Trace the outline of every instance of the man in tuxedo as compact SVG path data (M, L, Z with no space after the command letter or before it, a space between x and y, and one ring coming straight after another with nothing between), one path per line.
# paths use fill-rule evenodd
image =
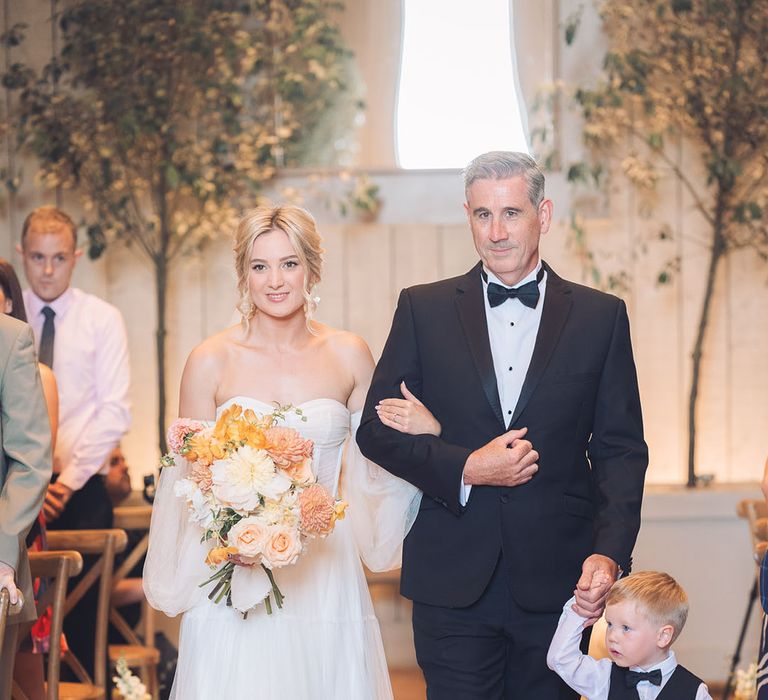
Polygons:
M647 454L626 307L616 297L563 280L539 257L539 238L550 230L553 205L544 195L544 177L533 159L522 153L494 152L477 157L465 170L466 211L480 262L463 276L402 290L384 351L374 373L357 439L364 455L424 492L418 516L404 543L401 592L413 601L413 624L417 658L425 676L430 700L544 700L576 697L546 666L546 652L563 605L575 590L579 612L588 618L600 614L610 585L590 587L595 572L607 572L611 582L628 570L638 530ZM440 435L410 435L382 423L376 410L382 400L398 396L402 380L440 422ZM387 421L395 426L398 418L394 410Z
M36 613L26 549L25 538L40 510L51 474L51 431L35 353L32 332L28 325L8 315L0 313L0 562L0 589L8 589L12 603L19 603L18 589L22 591L24 604L20 614L10 620L4 639L0 639L0 698L10 698L13 666L20 623L36 620Z

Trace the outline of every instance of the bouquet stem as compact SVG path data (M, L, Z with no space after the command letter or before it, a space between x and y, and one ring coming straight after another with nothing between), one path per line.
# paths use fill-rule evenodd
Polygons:
M266 573L270 581L272 588L271 596L273 595L278 608L282 609L284 597L276 583L272 571L267 567L262 564L262 567ZM272 615L272 609L270 595L269 593L264 600L266 609L268 614Z

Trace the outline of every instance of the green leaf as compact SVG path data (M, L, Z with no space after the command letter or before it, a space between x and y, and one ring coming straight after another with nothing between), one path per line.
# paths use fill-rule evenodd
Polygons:
M567 181L572 183L579 182L587 182L588 166L583 162L573 163L568 169L567 174Z
M583 5L580 5L578 9L566 18L564 25L564 37L566 45L569 46L573 43L580 25L583 11Z
M662 150L664 143L663 134L656 132L654 132L648 135L648 143L651 148L657 150Z
M177 169L172 164L166 165L165 174L165 178L166 182L171 189L175 189L178 187L180 180L180 175Z
M752 201L747 204L750 215L751 220L759 220L763 218L763 210L758 203Z

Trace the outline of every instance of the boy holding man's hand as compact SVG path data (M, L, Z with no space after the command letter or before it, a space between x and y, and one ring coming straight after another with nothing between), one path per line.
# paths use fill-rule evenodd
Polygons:
M606 645L611 659L597 660L581 653L579 646L583 630L595 622L596 618L584 619L572 609L575 599L571 598L565 605L547 656L547 663L570 687L591 700L712 700L705 683L677 663L671 644L681 632L687 618L688 602L685 591L666 573L646 571L633 574L616 582L611 589L606 602ZM603 572L595 572L590 588L601 588L608 582Z

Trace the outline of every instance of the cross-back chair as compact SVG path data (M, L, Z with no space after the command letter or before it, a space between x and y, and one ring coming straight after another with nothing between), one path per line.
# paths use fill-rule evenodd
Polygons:
M29 553L30 568L32 577L47 580L47 584L37 603L37 614L42 615L50 606L51 610L50 631L50 642L46 672L47 681L46 694L47 700L59 700L59 681L61 654L61 639L68 580L82 572L83 562L82 556L77 551L34 551ZM28 700L18 685L14 684L12 700ZM23 632L29 635L29 626Z
M131 590L141 590L141 579L128 576L147 552L149 540L149 530L152 508L149 504L139 506L123 506L114 508L114 525L122 530L144 532L143 537L132 547L123 561L115 570L113 578L113 600L110 608L109 619L114 628L124 637L126 644L109 644L109 659L111 667L121 658L125 659L128 666L139 669L142 680L153 698L157 698L158 690L157 667L160 661L160 653L154 646L154 617L152 609L141 592L140 597L142 612L142 626L143 642L126 620L115 603L115 595L121 588Z
M92 700L105 700L109 697L107 671L107 633L115 554L124 551L127 543L127 535L122 529L106 529L102 530L67 530L48 531L47 538L49 550L74 550L82 554L96 557L94 564L87 566L84 574L67 596L64 605L65 617L92 587L98 585L97 613L94 634L94 673L92 678L74 654L69 650L62 655L62 660L73 672L80 682L58 682L59 699L66 700L73 698Z

